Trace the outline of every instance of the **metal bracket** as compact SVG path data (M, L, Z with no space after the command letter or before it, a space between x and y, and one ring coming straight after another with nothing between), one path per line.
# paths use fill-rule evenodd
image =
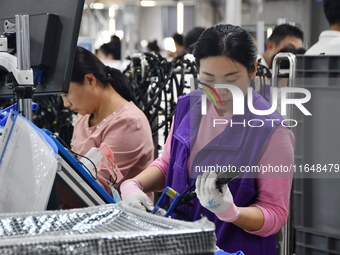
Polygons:
M34 85L33 73L33 69L27 70L18 70L17 67L17 57L14 56L6 52L0 52L0 62L2 67L3 67L9 72L13 73L14 78L15 78L17 83L21 85Z
M0 36L0 52L6 52L8 51L8 47L7 38L5 36L1 35Z
M16 33L16 27L15 23L11 23L10 21L6 20L4 23L4 32L7 33Z

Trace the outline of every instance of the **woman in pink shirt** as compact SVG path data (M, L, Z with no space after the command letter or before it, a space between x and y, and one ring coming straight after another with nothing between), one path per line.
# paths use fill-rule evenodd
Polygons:
M134 99L130 90L130 86L126 78L119 70L105 66L95 55L81 47L77 48L69 90L67 94L62 95L64 106L70 109L78 114L74 126L73 136L71 142L71 149L78 154L85 155L92 147L99 148L102 143L106 143L112 150L115 161L124 179L114 186L119 189L120 183L126 179L130 179L137 175L143 170L152 162L154 150L151 129L147 119L143 112L134 104ZM109 186L110 177L105 169L98 169L98 179L100 184L111 194Z
M291 173L268 174L241 172L247 169L260 169L282 166L289 169L294 162L294 136L289 129L281 125L282 116L276 111L263 116L253 113L247 103L249 98L254 109L261 110L271 109L270 105L265 99L250 88L251 80L255 78L257 66L257 52L251 36L248 32L240 27L231 25L217 25L205 30L198 39L193 52L200 69L199 74L201 84L209 96L205 116L201 111L203 103L202 92L196 91L179 98L173 123L162 156L157 159L143 172L131 180L126 180L121 186L122 199L134 207L146 210L152 210L153 204L143 192L148 192L162 189L166 186L170 186L181 194L195 185L196 189L197 199L191 201L192 206L180 206L181 213L175 212L172 217L181 218L185 215L192 220L197 220L204 216L214 223L216 228L217 246L228 252L242 251L248 255L276 255L276 233L285 224L288 214L288 204L291 185ZM216 185L217 177L216 170L211 172L205 169L213 169L217 164L221 167L233 166L239 171L238 176L220 189ZM245 99L245 104L237 107L245 106L243 115L235 114L234 98L229 89L223 88L212 89L215 84L231 84ZM217 118L219 125L215 125ZM267 121L273 118L273 122Z

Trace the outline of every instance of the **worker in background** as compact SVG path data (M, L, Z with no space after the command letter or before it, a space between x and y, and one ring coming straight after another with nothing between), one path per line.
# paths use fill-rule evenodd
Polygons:
M340 0L323 0L324 12L329 24L329 29L322 32L319 37L319 41L315 44L309 49L307 51L304 55L317 55L321 54L330 55L340 55Z
M180 33L176 33L172 35L173 41L174 39L175 49L176 49L175 52L172 52L168 51L168 57L172 57L172 58L184 53L185 52L184 45L184 39L183 35L179 34Z
M106 43L100 46L100 48L96 50L96 56L100 59L105 61L106 60L121 60L121 41L119 37L115 35L112 35L109 43Z
M129 179L137 175L143 170L153 161L154 149L150 125L144 113L135 105L128 81L124 75L118 70L104 65L95 55L81 47L77 47L69 89L67 94L62 95L64 106L77 113L78 113L74 126L74 130L71 142L71 149L78 154L85 155L92 147L99 148L103 142L111 148L114 158L119 170L122 174L124 179ZM111 193L110 187L107 186L110 181L109 176L105 175L105 169L98 169L98 178L100 182L109 193ZM113 183L118 190L121 183ZM116 178L111 176L113 181Z
M273 31L271 35L268 39L266 43L266 49L262 56L258 56L261 58L261 63L267 67L271 68L272 62L273 57L282 49L288 47L288 46L293 47L296 49L301 48L303 43L303 33L298 27L287 24L281 24L283 25L276 26Z
M292 178L291 173L273 177L267 176L241 174L219 190L216 184L217 174L208 170L211 166L225 166L232 165L239 169L242 166L291 166L294 161L294 135L289 129L278 123L271 125L267 123L260 128L240 125L212 125L215 119L240 123L244 118L246 123L251 119L263 120L266 118L282 120L282 116L276 111L270 115L262 116L251 113L246 104L245 115L233 115L233 97L228 89L215 89L221 101L208 97L206 115L201 114L201 101L202 91L196 90L178 99L174 120L162 155L137 176L122 183L121 188L122 199L130 205L143 210L153 210L153 204L144 192L160 191L168 185L182 195L190 186L195 185L198 198L192 201L192 206L184 205L178 208L187 216L175 213L171 217L195 221L205 216L216 225L217 246L228 252L242 251L248 255L276 255L276 234L285 223L288 215L288 207ZM193 54L199 67L199 83L206 91L216 84L232 84L240 89L247 96L250 81L255 78L257 67L257 52L251 35L241 27L230 25L216 25L205 30L196 43ZM270 109L270 104L261 96L253 91L252 103L256 109Z
M121 54L121 52L119 46L110 42L99 46L101 47L97 50L96 55L99 59L104 60L120 60Z
M115 44L120 48L121 48L121 42L120 38L116 35L112 35L111 38L110 43Z
M194 48L195 44L197 41L199 37L206 28L202 27L195 27L189 31L188 32L185 36L184 39L184 47L186 52L192 54L192 52Z
M157 40L153 40L153 41L148 42L147 47L148 52L153 52L157 54L161 53L160 52L160 46L159 48Z

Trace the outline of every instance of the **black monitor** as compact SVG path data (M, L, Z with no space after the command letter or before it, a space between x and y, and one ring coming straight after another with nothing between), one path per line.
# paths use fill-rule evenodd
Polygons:
M84 4L84 0L0 0L0 34L4 34L4 23L6 19L15 24L15 14L26 14L30 15L30 27L31 65L34 71L34 86L35 88L34 95L40 95L57 94L63 92L67 92L68 90L73 64ZM0 97L8 97L12 95L14 90L5 85L5 80L0 78ZM0 76L4 74L6 70L2 70Z

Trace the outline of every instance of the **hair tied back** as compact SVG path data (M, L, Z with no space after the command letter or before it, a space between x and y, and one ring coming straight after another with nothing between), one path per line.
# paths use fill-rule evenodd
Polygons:
M105 70L106 74L107 77L111 77L111 71L112 71L110 66L105 66Z

